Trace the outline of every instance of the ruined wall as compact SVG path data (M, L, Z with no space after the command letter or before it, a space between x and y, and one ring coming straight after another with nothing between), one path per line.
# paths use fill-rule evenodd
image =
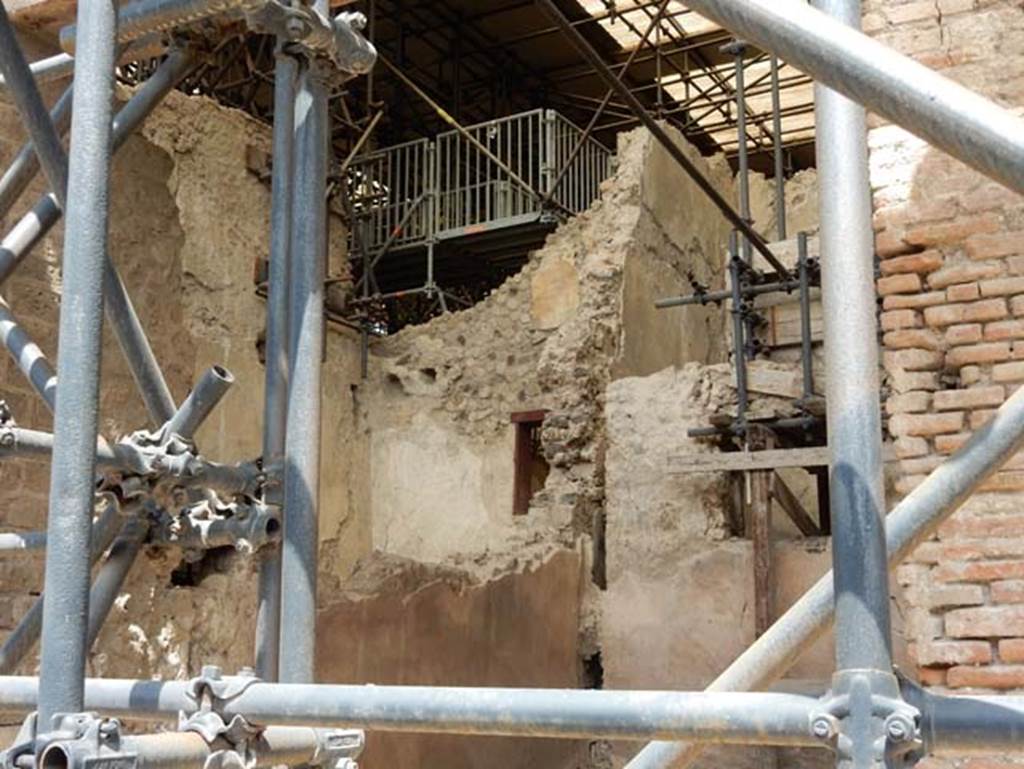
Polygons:
M604 184L601 199L588 211L562 225L522 270L475 307L401 332L373 344L373 363L360 414L369 434L375 548L418 560L472 559L485 550L507 552L540 538L569 545L577 535L589 534L603 497L603 445L601 404L605 385L614 377L651 370L686 359L721 359L720 336L708 330L721 316L706 307L655 313L653 299L689 290L682 273L691 267L704 282L721 285L716 265L726 230L694 193L693 185L665 158L646 133L636 132L623 136L616 175ZM544 489L535 495L529 515L514 520L511 514L513 465L511 412L547 409L541 442L551 469ZM723 185L729 183L723 165L709 169Z
M111 203L111 256L118 266L177 401L184 398L195 379L213 363L226 365L238 382L196 437L202 452L214 460L231 461L259 456L263 373L255 344L263 326L263 302L254 293L253 262L266 251L269 197L268 188L246 169L246 148L269 146L268 130L240 114L174 92L118 154L114 163ZM179 553L151 551L138 559L90 659L90 675L179 677L195 674L202 663L217 663L229 670L251 663L255 593L255 564L251 557L217 551L198 564L182 565ZM358 435L354 435L351 383L358 379L358 345L350 337L330 332L326 345L321 540L326 575L347 574L369 545L369 523L358 518L349 500L355 474L362 472ZM55 353L63 234L60 226L40 244L2 291L32 338L51 356ZM0 524L4 530L24 531L45 528L49 471L47 463L5 462L0 467ZM113 336L105 331L101 395L101 429L110 440L146 425L146 414ZM42 557L0 560L0 628L5 636L35 598L41 586ZM8 401L19 425L50 431L53 420L6 354L0 357L0 397ZM24 138L15 111L7 102L0 102L0 163L5 164ZM44 189L39 180L2 226L5 231ZM335 252L344 240L336 227L331 240ZM20 669L30 673L36 664L33 654Z
M1021 237L1024 201L896 127L875 122L869 136L877 250L880 257L884 360L889 394L885 404L897 463L892 467L895 498L907 492L967 438L1024 379L1021 343L1024 329L1024 241ZM1015 689L1024 685L1022 574L1020 495L1024 482L1020 458L1015 458L942 529L896 572L897 581L911 607L905 620L919 674L924 683L952 688ZM864 27L876 38L1009 107L1024 106L1024 29L1020 3L997 0L939 0L935 2L884 2L865 2Z
M707 423L709 415L728 407L735 398L717 368L693 364L666 369L650 376L621 379L609 385L606 402L607 434L607 589L601 596L598 640L607 688L703 689L755 640L753 547L751 540L731 534L735 505L726 473L696 473L673 470L682 456L719 450L686 436L686 427ZM771 616L776 619L832 566L829 538L803 537L777 529L772 546ZM833 639L829 633L803 654L789 672L790 684L827 681L834 667ZM713 749L702 758L699 766L760 767L772 761L763 750ZM779 751L782 766L827 766L834 759L823 751ZM899 606L894 604L895 649L898 662L907 659ZM626 743L614 746L617 759L626 760L638 747Z

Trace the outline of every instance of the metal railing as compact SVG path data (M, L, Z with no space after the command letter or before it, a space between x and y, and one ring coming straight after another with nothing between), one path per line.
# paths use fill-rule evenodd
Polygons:
M377 150L353 161L346 176L353 216L359 224L361 247L377 254L396 248L425 245L430 242L538 220L546 214L557 211L573 214L586 210L598 196L600 183L611 173L612 152L592 138L586 137L578 153L573 151L584 135L580 128L554 110L537 109L466 127L475 143L453 129L430 140L424 139ZM480 148L484 147L519 177L510 175Z

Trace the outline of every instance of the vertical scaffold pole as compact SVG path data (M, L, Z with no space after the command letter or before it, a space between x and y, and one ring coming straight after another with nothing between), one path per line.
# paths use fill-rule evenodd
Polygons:
M864 108L827 87L816 85L817 163L823 183L819 190L823 304L826 308L825 337L829 445L832 453L830 492L832 509L836 606L836 656L839 669L870 669L891 671L889 600L884 527L884 501L873 236ZM859 30L861 9L859 0L815 0L815 6Z
M116 25L116 8L112 0L78 0L79 45L75 65L66 222L67 237L63 257L63 284L59 323L58 393L54 423L55 442L52 460L48 520L40 678L39 724L42 731L48 730L54 713L82 711L83 703L90 578L90 540L97 427L103 301L103 273L106 259Z
M265 358L265 399L263 437L263 457L265 469L275 467L283 462L285 449L289 353L288 338L289 274L292 220L294 117L298 61L283 49L281 41L276 52L270 250L269 258ZM259 594L256 627L255 665L257 673L263 680L276 681L278 676L278 651L280 640L281 592L281 547L275 544L264 548L259 567ZM279 506L283 502L280 483L266 487L265 502Z
M315 63L309 62L301 69L295 106L294 187L289 289L289 341L290 375L288 388L285 468L284 531L282 561L282 589L279 679L286 683L312 683L314 670L318 530L321 376L324 335L323 299L326 255L326 181L328 142L328 122L326 85ZM327 14L327 0L318 0L315 7Z

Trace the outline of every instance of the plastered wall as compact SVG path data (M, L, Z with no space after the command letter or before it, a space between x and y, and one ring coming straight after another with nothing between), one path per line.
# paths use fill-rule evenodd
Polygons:
M401 556L429 561L472 562L480 553L507 554L541 540L570 547L577 537L591 538L603 507L603 418L601 405L607 383L620 376L643 373L686 360L719 360L723 354L717 312L704 308L656 312L654 299L689 290L684 275L691 268L706 282L720 285L720 250L727 231L694 186L644 132L634 132L621 137L616 174L603 185L601 200L585 213L563 224L522 270L475 307L404 331L374 344L370 379L360 406L372 456L370 469L374 548ZM512 412L547 410L541 445L551 469L544 489L535 495L528 516L512 517L513 439ZM706 163L689 148L685 150L721 184L730 185L726 168L719 162Z

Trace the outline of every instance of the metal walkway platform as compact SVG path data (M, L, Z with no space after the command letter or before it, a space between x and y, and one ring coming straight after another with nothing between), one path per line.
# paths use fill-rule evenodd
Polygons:
M443 133L438 136L381 149L354 159L345 176L352 224L349 245L358 278L359 301L380 301L416 293L429 294L445 306L447 294L434 270L437 251L444 250L449 263L465 255L476 263L474 241L499 242L511 240L519 244L515 257L521 261L523 244L536 246L559 221L586 210L598 196L601 182L611 174L614 154L556 111L538 109ZM451 265L450 277L473 275L473 265ZM503 263L508 261L488 247L486 251Z

